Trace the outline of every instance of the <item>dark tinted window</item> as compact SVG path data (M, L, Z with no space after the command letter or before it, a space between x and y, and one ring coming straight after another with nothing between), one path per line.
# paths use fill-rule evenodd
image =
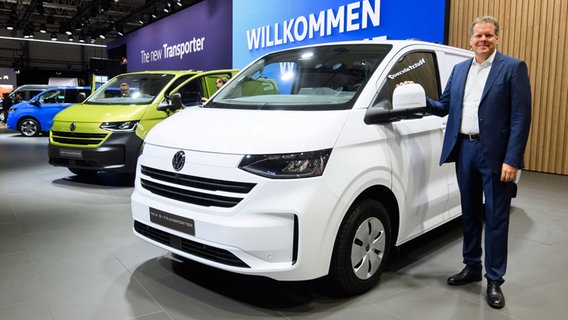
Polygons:
M387 75L387 89L389 101L392 101L392 94L397 84L404 81L413 81L420 84L424 87L427 96L433 99L438 100L440 93L440 83L437 71L436 61L434 53L430 52L413 52L400 59Z
M88 97L90 94L90 90L84 89L66 89L65 92L65 102L68 103L73 103L82 102L83 100L84 99L79 99L79 95L80 93L84 93L85 97Z
M180 93L182 99L182 103L185 105L194 104L200 102L203 95L203 90L201 82L201 78L197 78L187 83L176 92Z

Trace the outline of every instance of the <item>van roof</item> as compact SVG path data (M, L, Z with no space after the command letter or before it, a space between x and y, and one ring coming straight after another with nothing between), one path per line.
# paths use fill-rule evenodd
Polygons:
M26 84L20 86L13 90L16 91L17 91L25 89L38 89L47 88L51 86L44 84Z
M373 44L387 44L392 46L395 51L402 48L412 45L423 45L435 48L435 47L446 50L454 50L458 51L471 53L471 51L438 43L424 41L412 39L413 40L383 40L385 39L377 40L372 39L370 40L355 40L332 42L327 42L315 44L305 45L296 47L286 48L281 50L277 50L264 54L269 55L273 53L284 51L291 50L314 47L321 46L341 46L350 45Z

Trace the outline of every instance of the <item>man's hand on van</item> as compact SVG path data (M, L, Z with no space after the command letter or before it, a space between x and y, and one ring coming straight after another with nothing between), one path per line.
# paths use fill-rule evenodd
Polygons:
M404 81L399 83L395 86L397 87L410 84L414 84L416 82L412 81Z

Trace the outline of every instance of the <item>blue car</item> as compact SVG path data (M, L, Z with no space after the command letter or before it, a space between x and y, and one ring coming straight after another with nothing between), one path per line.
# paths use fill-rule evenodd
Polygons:
M82 102L85 98L91 94L91 87L76 87L58 86L46 89L29 100L13 105L9 110L6 124L9 129L18 131L24 136L36 136L43 132L49 132L52 125L54 116L60 111L73 104Z

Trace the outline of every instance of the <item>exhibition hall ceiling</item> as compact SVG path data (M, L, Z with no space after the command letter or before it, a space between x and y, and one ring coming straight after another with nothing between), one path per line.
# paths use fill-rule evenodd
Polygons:
M105 43L178 11L202 1L203 0L100 0L96 1L82 0L52 0L48 1L36 0L1 0L0 5L0 35L5 36L49 40L69 41Z

